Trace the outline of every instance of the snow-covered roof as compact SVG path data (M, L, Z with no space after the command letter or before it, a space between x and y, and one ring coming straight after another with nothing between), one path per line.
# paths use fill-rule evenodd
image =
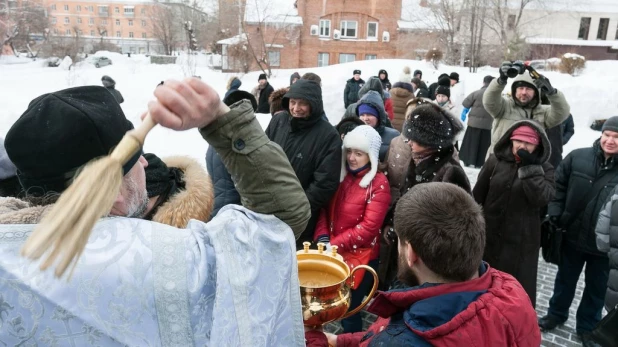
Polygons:
M541 44L564 45L580 46L597 47L618 47L618 40L587 40L567 39L547 38L531 37L526 39L526 42L532 44Z
M295 6L295 0L247 0L245 10L245 14L244 19L246 23L263 23L278 24L303 25L303 19L298 14L297 8Z
M233 45L237 44L241 42L246 42L247 39L246 34L242 33L244 34L234 36L230 38L224 39L217 41L217 44L226 45Z
M441 29L440 20L432 9L427 7L422 7L419 0L402 0L402 7L401 18L398 22L398 28L405 30L434 30Z
M618 13L618 1L614 0L588 0L584 1L578 0L534 0L525 7L526 10L537 10L553 12L563 12L586 13L602 13L606 14L613 13ZM515 9L519 9L521 0L509 0L509 7Z

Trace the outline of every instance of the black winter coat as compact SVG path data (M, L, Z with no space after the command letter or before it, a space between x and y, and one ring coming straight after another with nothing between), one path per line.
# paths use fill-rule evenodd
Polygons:
M606 160L600 145L600 139L596 139L592 147L577 149L569 153L557 169L555 174L556 190L555 199L548 205L548 215L559 217L559 226L566 230L566 241L579 251L595 255L604 256L606 255L598 250L596 244L595 228L601 208L618 182L618 165L616 155ZM596 181L609 174L611 178L608 183L592 192L592 199L582 202Z
M568 118L562 123L563 134L563 138L562 143L564 145L568 143L570 139L574 134L575 130L574 129L574 123L573 116L570 114Z
M346 85L344 91L344 104L347 109L350 104L356 103L360 99L359 92L365 83L364 79L359 79L357 82L353 77L346 82Z
M311 206L312 216L305 230L297 241L297 248L301 250L303 241L312 241L315 227L321 208L327 207L329 202L339 185L342 159L341 139L338 133L332 125L322 118L323 109L321 88L316 82L301 79L292 85L282 100L283 109L289 109L289 98L296 98L308 100L311 106L311 115L305 119L294 118L287 112L282 112L274 116L266 129L266 133L270 140L280 145L286 154L306 194Z
M258 86L259 95L258 106L256 113L266 113L266 114L270 113L270 106L268 100L271 94L274 90L274 89L268 82L267 85L261 90L260 91Z
M214 189L214 206L210 218L213 219L221 208L229 204L234 204L241 205L240 195L236 189L230 173L227 170L221 158L211 145L206 152L206 162L207 170L212 181Z
M494 152L489 157L479 174L473 193L475 199L483 208L486 224L486 241L484 259L494 268L512 275L522 284L534 306L536 301L537 268L540 244L540 209L548 204L554 195L554 169L548 162L550 151L550 143L542 127L532 121L522 121L514 124L495 145ZM521 125L530 125L541 135L541 145L537 148L540 164L523 166L517 163L512 152L511 133Z
M564 122L559 125L547 130L547 135L551 144L552 149L551 154L549 161L551 165L557 168L562 161L563 147L570 139L574 133L574 125L572 115L570 115Z
M438 82L431 83L428 89L429 94L428 98L432 99L430 100L435 100L435 92L438 86L439 86Z

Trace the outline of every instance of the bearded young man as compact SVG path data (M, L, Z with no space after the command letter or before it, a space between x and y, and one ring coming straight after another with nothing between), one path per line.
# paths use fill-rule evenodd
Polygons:
M485 220L481 208L466 191L450 183L435 182L415 186L399 200L395 214L395 229L399 239L399 258L398 277L408 288L379 293L366 310L380 317L366 332L339 335L325 334L319 331L306 331L307 346L314 347L330 346L339 347L366 346L455 346L460 345L489 346L539 346L541 341L540 331L535 321L536 315L528 296L522 287L512 276L494 269L482 260L485 243Z
M482 99L485 110L494 118L492 126L491 145L487 152L488 154L493 153L493 148L496 143L515 122L522 120L534 120L541 124L546 130L558 125L568 118L570 111L570 107L565 98L564 94L552 86L549 80L544 76L533 80L529 73L525 72L517 76L514 80L511 87L511 96L501 96L508 80L507 72L514 66L509 62L504 62L499 69L500 77L492 81L486 89ZM541 105L541 93L545 94L552 105Z

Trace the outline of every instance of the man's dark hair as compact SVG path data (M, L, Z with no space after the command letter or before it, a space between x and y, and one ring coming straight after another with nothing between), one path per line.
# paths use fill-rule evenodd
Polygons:
M306 73L300 78L303 79L313 81L319 84L321 84L321 80L320 76L314 73L310 72Z
M469 194L461 188L451 183L436 182L416 185L400 198L397 204L394 220L394 226L397 234L403 244L408 243L423 262L430 270L445 280L449 281L460 282L470 279L481 264L485 245L485 219L481 208Z

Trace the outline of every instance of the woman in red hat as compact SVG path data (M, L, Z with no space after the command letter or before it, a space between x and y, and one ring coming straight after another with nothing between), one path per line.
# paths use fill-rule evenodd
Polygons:
M540 226L539 211L554 197L554 169L548 162L550 155L550 144L542 126L533 121L526 120L515 123L511 127L496 144L493 151L480 172L473 193L475 200L483 206L486 223L486 244L483 259L493 267L514 276L522 285L535 306L537 269L540 244Z

